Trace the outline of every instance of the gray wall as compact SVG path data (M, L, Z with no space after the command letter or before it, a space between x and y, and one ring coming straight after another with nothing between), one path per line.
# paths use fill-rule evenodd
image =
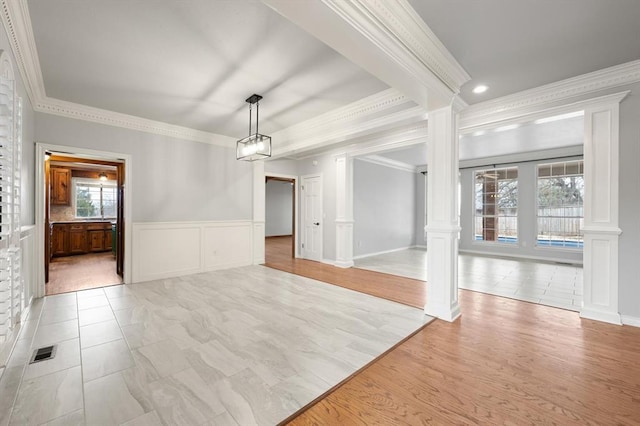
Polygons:
M252 220L252 167L250 163L235 160L235 147L225 148L208 144L189 141L45 114L37 113L35 135L37 142L128 154L132 156L132 171L131 188L133 199L133 222L191 221L240 220Z
M414 173L355 159L354 163L353 180L354 245L354 256L360 256L408 247L415 245L416 203L416 177Z
M614 91L631 90L630 94L620 103L620 203L619 224L622 231L619 242L619 309L622 314L640 318L640 254L640 111L640 83L628 87L620 88Z
M294 176L298 175L298 160L282 159L277 159L273 160L265 161L265 174L273 173Z
M266 182L266 198L265 221L265 236L277 236L292 235L293 213L293 185L289 182L274 180L270 180Z
M507 244L479 241L475 241L474 232L474 171L494 167L490 165L486 167L475 167L471 169L462 169L460 174L461 190L461 209L460 213L461 225L460 250L465 250L490 254L505 255L513 255L560 260L571 262L582 262L582 251L558 248L536 248L537 234L536 199L537 195L536 166L540 163L545 163L555 161L550 159L515 164L501 165L499 167L518 166L518 244ZM567 161L572 159L559 159L556 161ZM581 157L572 157L576 160Z

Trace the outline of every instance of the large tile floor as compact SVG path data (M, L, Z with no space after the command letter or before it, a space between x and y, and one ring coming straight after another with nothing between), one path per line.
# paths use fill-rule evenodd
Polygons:
M103 425L277 424L355 372L430 320L421 310L268 268L255 266L124 286L115 286L51 296L35 302L22 329L20 338L0 382L0 424ZM57 343L57 352L54 359L34 364L27 364L34 348Z
M458 267L460 288L505 297L576 311L579 311L582 303L583 271L581 266L526 260L481 256L460 253ZM426 249L414 248L355 260L355 267L363 269L372 270L426 281Z

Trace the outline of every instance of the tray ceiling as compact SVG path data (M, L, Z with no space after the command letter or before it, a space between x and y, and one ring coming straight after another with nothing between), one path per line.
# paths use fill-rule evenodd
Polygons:
M111 1L93 0L29 0L28 4L47 96L63 100L233 137L248 135L248 105L243 101L252 93L264 95L260 110L261 132L271 133L381 91L388 87L258 1L162 0Z

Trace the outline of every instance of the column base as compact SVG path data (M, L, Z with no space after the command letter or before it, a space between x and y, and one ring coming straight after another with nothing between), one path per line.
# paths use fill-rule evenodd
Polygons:
M352 261L335 261L334 264L334 266L341 268L350 268L354 266L354 262Z
M424 309L425 314L445 321L452 322L458 319L461 315L459 304L457 302L452 307L429 305L428 302Z
M605 322L617 325L622 325L621 317L619 313L607 311L592 307L583 307L580 312L580 317L582 318L599 321Z

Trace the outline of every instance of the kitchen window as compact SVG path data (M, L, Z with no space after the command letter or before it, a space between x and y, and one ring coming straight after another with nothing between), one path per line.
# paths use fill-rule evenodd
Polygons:
M75 214L76 218L89 219L96 219L115 218L117 214L117 186L116 181L104 181L97 179L73 179L74 201Z

